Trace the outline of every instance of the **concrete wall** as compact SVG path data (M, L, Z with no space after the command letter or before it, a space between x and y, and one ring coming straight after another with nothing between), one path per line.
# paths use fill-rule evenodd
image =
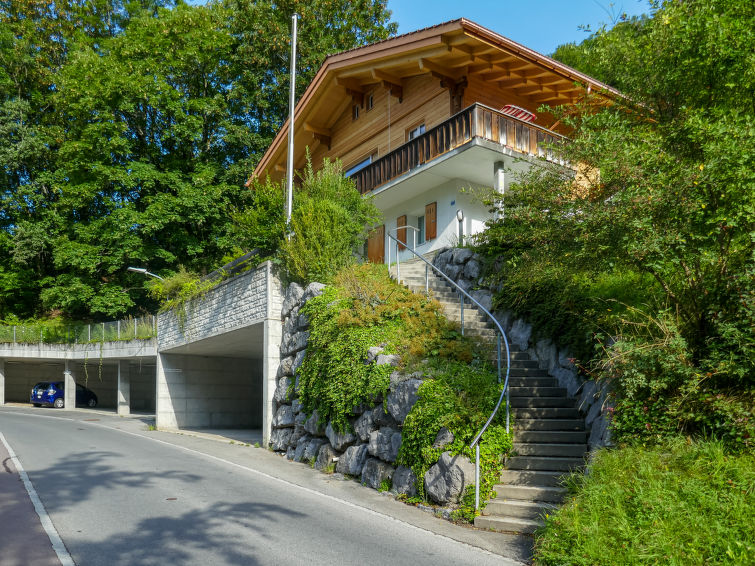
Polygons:
M112 342L79 344L52 344L42 343L26 344L0 343L0 358L8 358L12 359L27 358L32 360L47 359L52 360L56 359L65 360L103 359L107 360L143 357L152 357L156 355L157 343L155 339L145 340L117 341Z
M158 428L260 428L262 424L262 360L256 360L182 355L178 354L159 354L157 372L157 408L156 419Z
M5 365L5 401L11 403L16 402L29 403L31 388L40 381L63 381L64 362L20 362L6 360Z
M185 344L225 333L261 321L265 318L267 307L267 286L270 267L268 262L257 268L228 279L198 298L183 305L178 312L174 310L159 314L158 319L158 351L164 351Z
M132 411L154 412L155 408L156 384L155 378L156 366L154 363L149 363L131 362L129 366L130 380L130 407Z

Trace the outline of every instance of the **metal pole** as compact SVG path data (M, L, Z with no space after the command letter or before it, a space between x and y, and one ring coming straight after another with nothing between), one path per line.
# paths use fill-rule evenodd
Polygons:
M475 474L475 510L478 511L480 506L479 497L480 490L479 489L480 465L480 452L479 441L475 446L476 455Z
M425 278L426 296L429 297L429 267L426 263L425 266Z
M462 337L464 334L464 295L460 293L460 297L461 317L461 329Z
M397 252L396 251L397 265L397 270L396 268L397 274L397 280L400 284L401 283L400 274L400 263L399 244L397 240L396 244L396 248Z
M288 153L287 158L287 203L286 210L287 216L286 220L287 232L287 236L290 240L290 226L292 217L293 195L293 172L294 150L294 123L296 75L296 52L297 30L297 21L298 17L295 13L292 17L292 38L291 42L290 75L289 110Z

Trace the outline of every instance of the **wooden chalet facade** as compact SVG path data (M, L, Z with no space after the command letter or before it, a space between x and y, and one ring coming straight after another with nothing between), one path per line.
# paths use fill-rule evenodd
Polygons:
M505 172L531 166L541 159L555 159L540 143L562 139L564 134L549 115L540 113L531 121L512 116L511 106L535 114L540 104L558 105L575 103L591 91L609 98L617 94L612 88L468 20L460 19L328 57L295 108L295 169L304 167L307 147L316 169L325 157L340 160L362 194L372 195L386 222L374 230L367 247L370 261L386 261L387 232L398 236L422 254L458 242L460 229L465 237L481 230L490 213L461 190L475 186L489 186L505 192L510 176ZM285 176L288 123L284 124L252 175L280 180Z

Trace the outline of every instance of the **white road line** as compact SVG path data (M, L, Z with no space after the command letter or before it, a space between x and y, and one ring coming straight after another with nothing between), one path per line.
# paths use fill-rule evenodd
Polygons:
M102 428L155 442L226 464L252 473L273 481L308 493L315 496L324 498L387 520L436 537L461 545L478 552L504 560L504 563L518 566L524 563L499 555L488 550L418 526L392 516L346 500L305 487L289 481L237 463L190 448L175 444L143 434L112 427L102 423L81 421L67 417L58 417L43 415L31 415L27 413L16 413L33 418L41 418L65 420Z
M0 438L22 480L42 525L62 566L75 566L75 564L53 524L20 461L2 433L0 433Z

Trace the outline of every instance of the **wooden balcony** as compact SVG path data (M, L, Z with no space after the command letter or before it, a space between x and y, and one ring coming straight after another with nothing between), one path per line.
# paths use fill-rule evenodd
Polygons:
M352 175L360 194L367 193L410 171L470 142L474 138L479 138L496 143L522 154L542 157L549 161L564 164L563 160L554 155L552 150L543 147L542 143L551 143L564 141L565 137L539 126L512 117L480 104L473 104L442 123L384 156Z

